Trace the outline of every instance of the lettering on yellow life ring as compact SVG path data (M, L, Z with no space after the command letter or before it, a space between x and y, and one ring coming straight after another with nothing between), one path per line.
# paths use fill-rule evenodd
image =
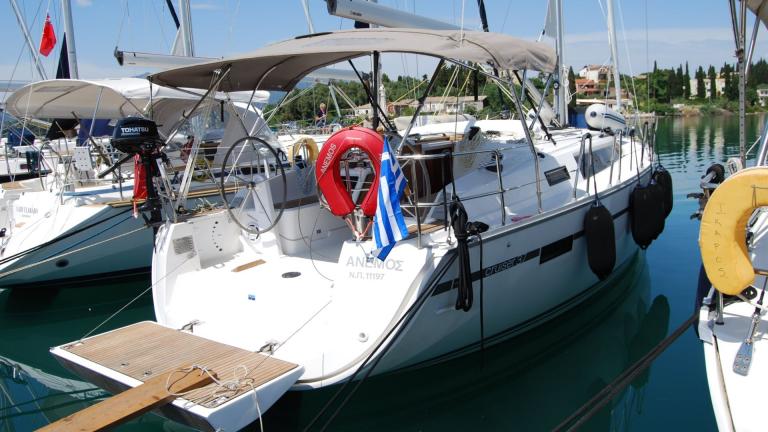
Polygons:
M746 245L746 226L754 210L759 207L768 206L768 167L753 167L741 171L731 176L717 188L710 198L702 216L699 239L699 243L703 266L710 281L715 288L724 294L737 295L754 282L755 272Z

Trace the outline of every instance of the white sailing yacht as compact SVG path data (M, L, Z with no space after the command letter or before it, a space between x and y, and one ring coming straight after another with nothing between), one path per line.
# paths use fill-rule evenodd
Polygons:
M387 139L401 165L409 190L401 201L406 234L382 261L372 255L377 248L370 232L382 181L378 176L386 158L383 137L368 128L345 128L323 144L315 164L297 163L290 167L277 162L277 143L244 135L232 143L220 163L222 192L228 175L239 179L232 199L226 198L224 208L185 213L167 221L157 232L152 267L156 323L141 323L51 349L64 365L89 380L113 391L136 386L153 374L172 371L187 361L226 375L236 366L239 372L224 395L216 383L187 395L160 409L164 415L202 429L236 430L252 422L286 391L320 388L413 365L424 365L461 355L507 339L575 307L599 290L613 270L622 268L638 250L637 240L644 247L662 230L664 206L651 181L652 152L645 134L624 131L562 129L541 140L534 135L516 86L506 78L516 71L539 70L553 78L558 58L550 47L498 34L467 31L400 29L370 29L318 34L277 43L245 55L158 73L149 78L155 84L220 91L288 90L313 69L372 55L408 52L439 59L437 67L415 113L415 120L442 67L449 63L481 74L504 89L517 113L515 121L479 121L472 124L451 123L451 134L421 131L411 124L402 135L381 116ZM99 354L108 345L109 359ZM492 67L505 72L494 76Z

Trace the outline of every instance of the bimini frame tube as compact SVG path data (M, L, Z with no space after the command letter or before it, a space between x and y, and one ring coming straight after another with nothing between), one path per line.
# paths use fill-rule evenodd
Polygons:
M188 122L192 115L200 106L214 91L229 74L232 67L228 65L218 71L218 76L212 84L195 104L189 112L189 114L182 114L182 119L169 134L165 144L167 145L179 130ZM196 154L199 147L200 140L196 140L192 147L182 179L182 183L180 188L174 208L178 208L178 204L183 203L186 199L196 158Z
M762 133L760 137L760 145L758 155L756 162L756 166L761 166L766 165L766 159L768 156L768 122L766 122L763 129Z
M422 95L418 101L418 104L412 117L404 133L399 147L394 151L398 152L403 143L407 138L421 111L428 95L433 89L440 71L444 64L446 60L441 58L438 63L433 74L431 79L425 91Z
M541 187L541 178L538 153L535 147L530 131L527 126L527 122L522 109L522 103L514 89L515 88L510 88L510 92L514 98L515 105L517 109L519 118L522 124L524 133L533 157L535 172L536 186L538 210L540 214L543 210L542 206Z
M508 85L510 88L504 91L512 94L519 118L519 120L522 124L526 139L533 156L535 172L537 196L538 214L543 212L541 192L541 178L539 158L530 131L527 126L527 122L524 116L522 103L518 95L515 90L511 81L502 80L501 78L488 73L479 68L473 67L462 62L450 59L444 59L449 62L469 70L476 70L481 74L499 83Z

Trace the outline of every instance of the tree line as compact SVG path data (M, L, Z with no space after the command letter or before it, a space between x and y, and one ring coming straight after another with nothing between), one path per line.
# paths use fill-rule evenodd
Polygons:
M652 109L654 105L669 104L674 102L689 103L693 100L697 103L719 104L723 108L732 108L739 98L739 75L735 65L726 62L719 68L713 65L701 66L692 71L687 61L675 68L660 69L655 60L652 72L646 74L645 79L636 79L637 98L641 106ZM763 58L750 65L746 89L746 101L748 106L754 107L759 105L757 93L757 88L768 83L768 63ZM718 77L724 80L722 89L717 86ZM707 87L713 90L707 93Z
M474 73L458 66L449 65L443 67L438 73L432 90L428 96L444 96L449 97L478 95L485 96L485 108L479 112L472 110L469 114L494 116L507 109L509 104L491 81L483 75ZM271 120L270 124L274 126L288 122L311 124L319 109L320 103L325 104L331 120L342 124L359 122L363 119L353 116L353 109L337 91L336 100L341 111L341 117L338 113L329 86L322 84L316 84L309 87L294 90L294 95L303 92L289 103L284 104ZM416 99L422 96L428 85L431 75L424 74L419 77L401 75L393 78L384 73L382 79L388 101L392 102ZM336 81L333 86L339 89L357 106L369 104L366 88L360 81ZM370 75L363 72L362 78L369 90L372 86ZM405 108L402 114L409 115L413 113L413 108ZM534 83L543 88L543 81L534 77ZM277 105L271 103L263 110L267 112ZM293 99L290 94L287 99Z

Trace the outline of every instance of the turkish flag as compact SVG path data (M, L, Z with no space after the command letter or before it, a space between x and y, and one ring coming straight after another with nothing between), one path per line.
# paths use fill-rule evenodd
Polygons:
M52 23L50 21L50 17L51 16L47 15L44 26L43 31L42 37L40 43L39 52L44 56L48 56L53 49L57 41Z

